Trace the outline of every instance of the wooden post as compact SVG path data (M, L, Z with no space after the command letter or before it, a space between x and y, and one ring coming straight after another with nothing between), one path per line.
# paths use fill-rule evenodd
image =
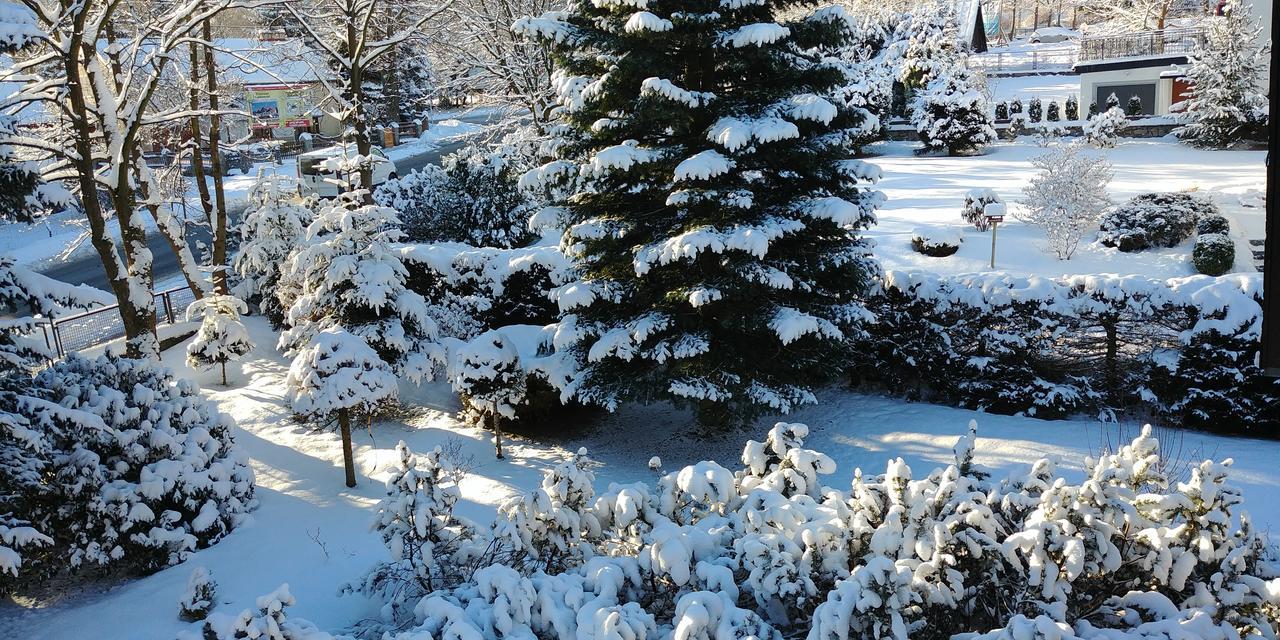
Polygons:
M999 220L992 220L991 225L991 236L992 240L991 247L991 254L990 267L993 271L995 268L996 246L996 234Z
M502 433L500 427L499 418L496 409L492 412L493 424L495 435L496 459L504 459L502 448Z
M349 409L344 409L340 411L338 416L341 434L344 460L346 487L355 487L357 483L355 474L352 443L350 425L350 418Z

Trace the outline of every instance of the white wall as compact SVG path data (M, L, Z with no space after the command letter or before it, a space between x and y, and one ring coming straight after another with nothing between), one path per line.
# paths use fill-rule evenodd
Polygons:
M1093 102L1097 87L1112 85L1141 84L1149 83L1156 85L1156 102L1154 113L1158 115L1168 114L1171 101L1172 82L1167 79L1161 80L1160 75L1174 67L1166 66L1084 73L1080 75L1080 104L1082 118L1088 111L1089 105ZM1100 111L1104 105L1098 104ZM1121 100L1121 108L1125 100Z

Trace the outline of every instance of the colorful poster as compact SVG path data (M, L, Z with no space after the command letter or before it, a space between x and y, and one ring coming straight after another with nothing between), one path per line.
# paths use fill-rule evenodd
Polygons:
M271 85L247 88L246 97L256 128L307 127L312 123L307 113L310 108L310 100L306 85Z

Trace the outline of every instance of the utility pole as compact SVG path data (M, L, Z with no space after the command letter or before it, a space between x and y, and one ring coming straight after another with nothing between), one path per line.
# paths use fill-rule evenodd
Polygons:
M1280 178L1277 174L1276 160L1280 157L1278 138L1277 118L1272 116L1268 124L1268 148L1266 172L1266 213L1263 275L1264 285L1261 366L1267 375L1280 378ZM1273 47L1271 51L1269 90L1270 113L1277 114L1280 103L1277 99L1280 85L1277 81L1277 72L1280 68L1280 48ZM1277 14L1273 11L1271 17L1271 30L1274 34L1280 26Z

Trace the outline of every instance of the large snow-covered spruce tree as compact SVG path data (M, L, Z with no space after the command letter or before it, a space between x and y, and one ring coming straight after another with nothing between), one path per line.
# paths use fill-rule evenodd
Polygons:
M699 0L576 0L564 11L516 22L515 28L552 44L564 119L578 135L559 160L531 172L531 176L575 175L580 189L563 204L568 225L561 244L578 263L581 278L558 292L563 317L556 347L577 359L581 372L568 391L587 402L615 408L622 401L668 399L696 409L702 425L733 423L815 401L811 388L840 373L846 336L865 312L854 298L868 280L867 248L856 232L872 223L881 195L859 185L878 176L878 169L848 158L850 142L858 135L863 112L839 108L824 96L838 87L845 75L815 51L837 46L850 32L849 17L839 6L801 13L812 5L803 1Z
M1230 0L1224 10L1225 15L1211 20L1202 48L1192 56L1188 76L1193 85L1192 96L1187 102L1185 112L1188 124L1177 132L1179 136L1199 146L1226 147L1246 137L1264 136L1268 105L1266 94L1268 47L1260 41L1260 29L1247 7L1238 0Z

